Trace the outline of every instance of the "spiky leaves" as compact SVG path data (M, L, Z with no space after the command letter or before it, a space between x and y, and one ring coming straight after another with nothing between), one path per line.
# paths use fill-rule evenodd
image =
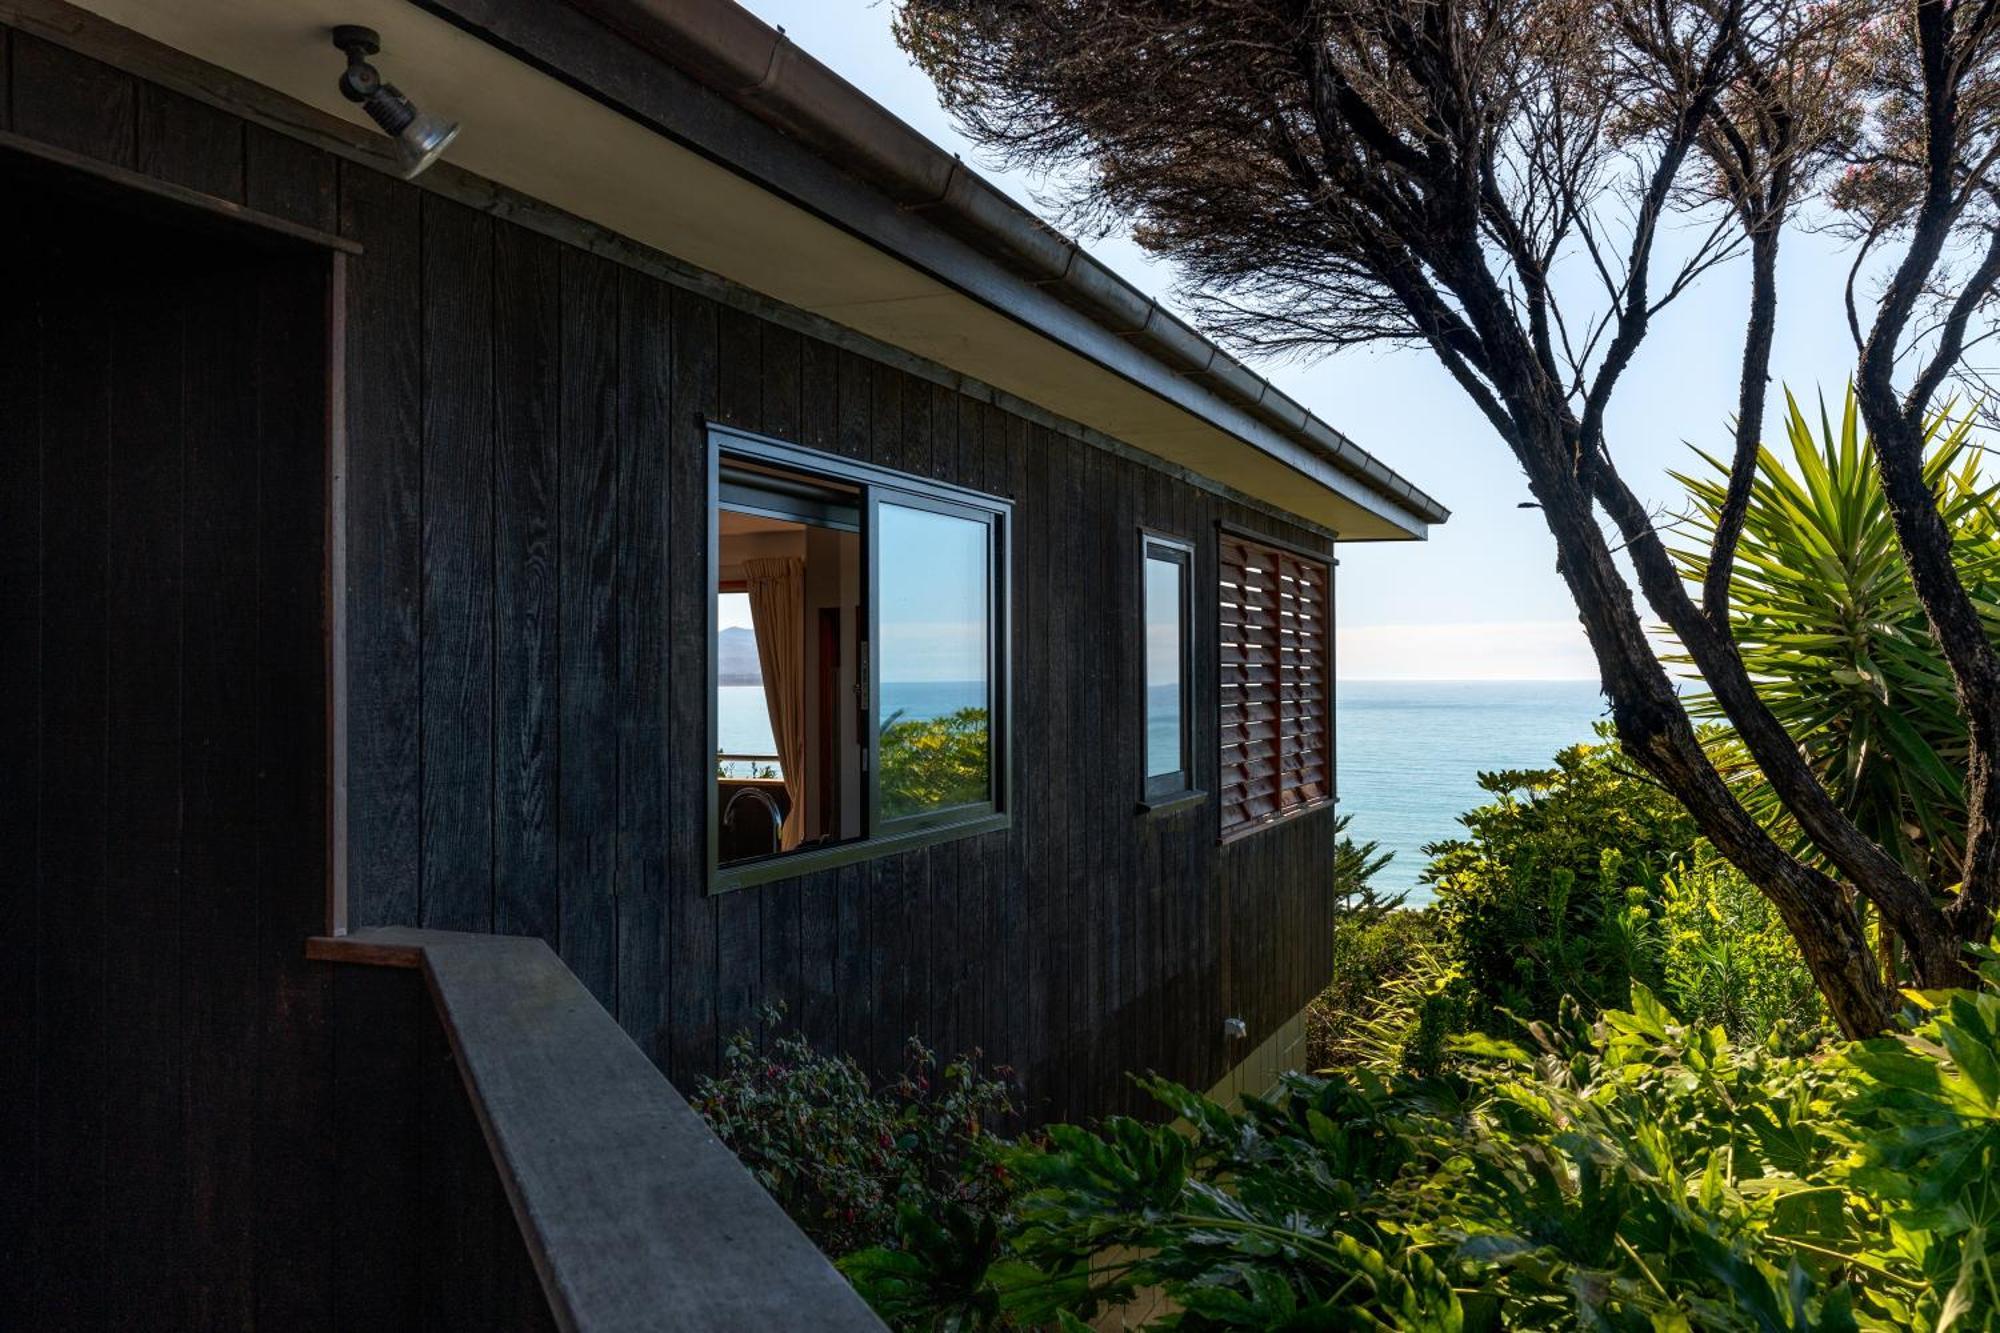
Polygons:
M1730 589L1729 618L1735 644L1764 698L1829 791L1860 827L1940 893L1956 881L1964 852L1966 731L1946 664L1933 641L1905 564L1851 391L1835 423L1821 403L1816 425L1788 393L1785 455L1762 448ZM1927 421L1925 475L1954 539L1954 560L1994 636L2000 636L2000 517L1966 421L1945 410ZM1691 583L1706 578L1713 530L1724 500L1727 468L1719 458L1700 452L1707 471L1677 475L1696 505L1675 553ZM1784 811L1757 768L1725 739L1718 751L1754 811L1775 826L1788 827ZM1714 696L1703 692L1691 701L1698 716L1721 717Z

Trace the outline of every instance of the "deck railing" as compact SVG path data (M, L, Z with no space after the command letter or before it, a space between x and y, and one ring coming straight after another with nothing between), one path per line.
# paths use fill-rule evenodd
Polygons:
M717 754L718 776L725 779L738 780L777 778L781 772L780 757L775 754L734 753L722 752Z
M878 1319L553 952L537 939L389 928L312 941L311 956L329 961L420 969L556 1325L583 1333L648 1329L767 1329L882 1330Z

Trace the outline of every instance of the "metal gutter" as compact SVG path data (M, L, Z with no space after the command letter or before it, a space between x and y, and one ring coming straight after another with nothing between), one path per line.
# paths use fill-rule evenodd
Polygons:
M1297 445L1426 523L1442 523L1450 514L1444 506L1197 332L770 26L729 0L570 0L571 4L774 129L802 142L835 166L879 191L902 210L922 217L1135 347L1175 375L1202 384Z

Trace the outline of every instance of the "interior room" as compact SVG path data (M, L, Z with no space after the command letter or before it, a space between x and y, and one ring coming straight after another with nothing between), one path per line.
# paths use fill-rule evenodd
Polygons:
M861 634L859 518L854 494L818 482L732 465L726 472L717 524L716 671L718 863L731 864L857 838L863 833L860 788L866 735L856 673Z

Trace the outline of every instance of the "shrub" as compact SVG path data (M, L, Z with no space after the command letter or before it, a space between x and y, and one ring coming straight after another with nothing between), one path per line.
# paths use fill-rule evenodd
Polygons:
M1281 1095L1232 1112L1168 1082L1148 1084L1181 1127L1113 1119L1096 1131L1057 1126L1045 1148L1010 1150L1006 1159L1027 1188L1001 1227L952 1243L953 1225L904 1212L931 1242L853 1255L841 1267L899 1328L1067 1327L1156 1287L1173 1303L1173 1328L1444 1330L1964 1330L1996 1327L2000 1295L1988 1254L2000 1221L2000 964L1986 965L1987 990L1927 996L1928 1013L1907 1032L1836 1051L1797 1052L1779 1042L1733 1045L1720 1028L1683 1026L1639 983L1630 1006L1586 1023L1572 1002L1517 1042L1463 1039L1464 1061L1452 1078L1289 1077Z
M883 720L878 745L883 812L885 817L916 813L983 800L990 796L989 723L986 709L972 706L935 719L913 721L896 712Z
M1797 945L1768 899L1704 841L1698 844L1691 858L1665 877L1662 888L1663 992L1693 1026L1720 1025L1734 1041L1752 1040L1781 1028L1802 1034L1824 1026L1828 1019L1820 994L1799 955Z
M1889 1316L1883 1327L1977 1330L2000 1328L2000 1277L1991 1258L2000 1224L2000 993L2000 954L1989 947L1979 949L1981 990L1937 992L1916 997L1926 1014L1909 1033L1866 1040L1848 1049L1843 1062L1854 1072L1856 1097L1846 1111L1854 1128L1844 1136L1852 1153L1841 1174L1851 1200L1871 1199L1891 1241L1885 1252L1859 1258L1887 1276L1908 1273L1915 1277L1880 1302Z
M1336 919L1366 923L1401 907L1407 895L1403 892L1386 893L1375 888L1373 879L1394 860L1394 852L1381 852L1377 840L1358 844L1348 832L1353 816L1343 812L1335 821L1334 830L1337 840L1332 873Z
M1478 783L1496 799L1461 816L1468 835L1425 848L1432 859L1424 878L1436 889L1436 911L1486 1022L1501 1008L1525 1017L1551 1018L1565 995L1592 1009L1626 1004L1629 979L1658 982L1658 901L1664 877L1691 853L1697 836L1692 821L1672 795L1631 769L1603 726L1603 742L1564 748L1550 769L1481 773Z
M1347 1069L1364 1066L1386 1072L1435 1070L1444 1062L1446 1038L1463 1030L1468 1017L1469 994L1434 910L1397 909L1375 917L1339 915L1333 925L1332 981L1306 1010L1307 1063L1314 1069Z
M777 1037L762 1051L750 1034L738 1034L726 1047L724 1073L701 1081L692 1104L822 1251L836 1257L863 1246L894 1242L896 1210L906 1204L936 1215L953 1205L984 1216L1008 1198L1007 1176L991 1153L1017 1110L1004 1079L982 1073L976 1054L945 1063L913 1037L906 1046L906 1072L877 1088L852 1058L819 1053L797 1034Z
M1405 894L1380 892L1371 882L1394 858L1375 842L1358 843L1346 833L1352 816L1344 813L1336 820L1337 849L1333 868L1334 904L1331 981L1306 1010L1307 1063L1314 1068L1342 1068L1362 1064L1393 1068L1427 1066L1436 1056L1441 1035L1449 1025L1437 1021L1435 992L1454 979L1440 941L1438 920L1433 913L1402 908Z

